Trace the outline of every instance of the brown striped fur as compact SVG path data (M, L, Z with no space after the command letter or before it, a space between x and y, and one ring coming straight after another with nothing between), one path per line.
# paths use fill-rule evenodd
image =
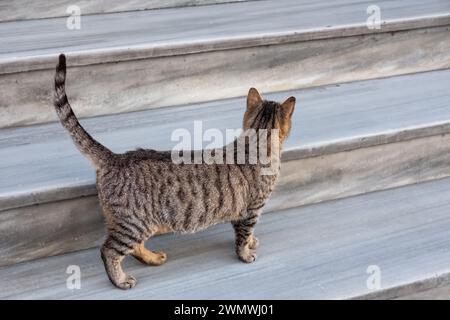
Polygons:
M148 238L162 231L187 232L195 232L221 222L231 222L235 231L235 246L238 257L243 261L249 263L255 260L258 240L252 233L264 206L274 187L278 176L281 151L276 154L274 160L278 165L274 175L261 175L262 164L176 164L172 162L170 152L140 149L122 154L113 153L90 136L79 123L70 106L65 91L66 63L64 55L60 55L55 77L55 95L54 104L62 125L67 129L79 150L90 159L96 170L98 194L105 218L108 236L101 249L101 255L109 278L113 284L122 289L132 288L136 283L135 278L123 272L121 263L125 256L132 255L142 262L151 265L160 265L166 261L165 253L155 253L145 248L144 243ZM282 104L263 100L255 88L248 92L247 105L243 123L244 129L279 129L281 144L287 138L291 125L291 119L295 104L295 98L291 97Z

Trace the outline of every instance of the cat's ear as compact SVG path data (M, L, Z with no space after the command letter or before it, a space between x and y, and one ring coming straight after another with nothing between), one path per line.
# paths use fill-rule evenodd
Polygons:
M247 100L247 110L251 110L258 106L262 104L262 99L258 91L254 88L250 88L248 93Z
M291 118L295 108L296 98L292 96L282 103L281 108L282 111L285 116L289 119Z

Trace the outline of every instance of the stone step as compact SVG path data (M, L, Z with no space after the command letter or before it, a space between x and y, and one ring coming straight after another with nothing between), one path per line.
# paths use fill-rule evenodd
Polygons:
M258 1L256 0L154 0L150 1L140 0L127 1L117 0L102 1L96 0L92 1L76 2L69 0L37 0L33 1L27 0L16 0L14 1L5 1L0 4L0 22L23 20L28 20L59 17L66 17L73 12L72 6L76 5L78 10L82 15L86 15L146 10L192 6L209 5L247 1Z
M284 152L281 178L274 194L265 210L270 212L353 195L446 177L450 174L450 69L423 73L263 95L269 99L281 100L291 95L297 96L297 102L292 131ZM0 265L6 265L32 259L96 246L102 241L103 225L96 194L94 170L73 145L68 135L58 123L0 130L0 232L2 240L0 244ZM158 109L86 119L82 123L93 136L117 153L138 147L171 150L177 143L170 140L174 129L184 128L193 133L194 121L202 121L203 128L235 129L240 127L245 106L245 98L237 98L194 105ZM80 108L73 104L76 114Z
M0 127L8 127L53 121L55 117L51 104L54 69L58 54L64 51L68 56L68 83L73 101L80 105L79 114L83 117L210 101L244 95L252 85L264 92L275 92L322 85L450 68L450 2L443 0L421 1L417 0L399 1L381 0L376 3L381 10L380 29L368 29L368 2L363 0L313 1L284 0L283 5L274 0L219 4L218 5L115 13L82 16L80 30L67 30L66 18L57 18L0 23Z
M159 267L144 266L132 258L124 260L124 269L138 279L137 286L129 291L118 290L111 285L105 273L98 248L33 261L7 267L0 268L0 298L5 299L304 299L395 298L411 296L417 290L430 289L432 285L448 283L450 268L450 178L429 182L291 209L263 215L255 231L261 243L256 262L244 265L234 255L232 227L225 223L194 235L163 235L150 240L147 244L150 249L166 251L168 258L166 264ZM77 265L81 272L81 289L67 289L67 267Z

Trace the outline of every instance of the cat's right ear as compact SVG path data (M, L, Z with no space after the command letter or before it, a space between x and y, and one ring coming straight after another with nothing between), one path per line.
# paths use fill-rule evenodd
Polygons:
M262 100L263 101L258 91L254 88L250 88L248 93L247 100L247 111L249 111L257 107L262 104Z
M295 106L296 102L296 98L292 96L291 97L286 100L286 101L282 103L281 108L282 111L285 116L289 119L291 118L294 111Z

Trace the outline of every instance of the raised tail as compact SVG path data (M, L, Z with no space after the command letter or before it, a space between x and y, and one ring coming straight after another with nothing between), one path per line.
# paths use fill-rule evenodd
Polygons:
M65 90L66 68L66 59L64 54L59 55L59 62L56 68L55 80L54 107L62 125L67 129L80 152L87 156L96 167L101 164L110 161L115 155L107 148L91 137L80 124L69 103L67 97Z

